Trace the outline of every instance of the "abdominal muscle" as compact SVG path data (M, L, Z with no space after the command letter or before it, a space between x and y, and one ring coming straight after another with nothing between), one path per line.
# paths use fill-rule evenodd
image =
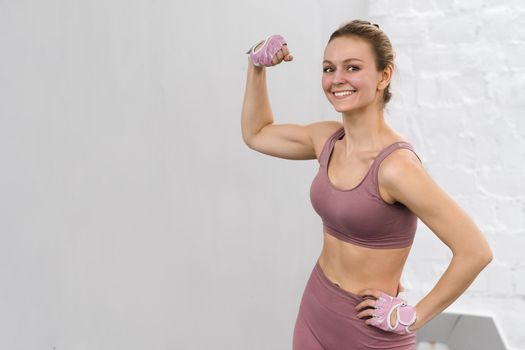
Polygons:
M388 249L373 249L356 245L342 241L329 234L324 231L324 242L322 251L319 260L319 264L327 278L341 288L352 293L357 294L366 289L377 289L393 296L397 295L400 277L411 247Z

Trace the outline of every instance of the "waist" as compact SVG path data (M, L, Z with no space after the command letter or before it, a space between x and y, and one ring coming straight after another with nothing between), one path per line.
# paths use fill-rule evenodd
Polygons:
M340 240L325 232L323 249L319 258L319 263L328 278L339 287L352 293L357 294L365 289L377 289L391 295L397 295L399 283L403 268L409 253L411 247L387 249L373 249L355 245Z

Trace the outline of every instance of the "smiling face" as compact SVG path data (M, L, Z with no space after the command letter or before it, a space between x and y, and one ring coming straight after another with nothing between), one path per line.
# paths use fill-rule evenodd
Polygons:
M338 112L342 112L364 107L371 104L376 104L383 105L382 98L382 90L387 86L391 76L387 73L386 82L383 72L377 70L374 54L372 48L368 42L355 36L342 36L334 39L328 43L325 49L324 55L322 79L322 87L326 96L330 102Z

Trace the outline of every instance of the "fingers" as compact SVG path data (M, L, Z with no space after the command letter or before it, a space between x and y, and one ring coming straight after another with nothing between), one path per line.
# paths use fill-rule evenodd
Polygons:
M366 289L357 294L365 299L355 306L357 318L364 319L365 324L376 326L382 329L385 329L383 323L386 321L390 330L396 328L399 322L398 317L399 309L403 304L393 297L379 290L373 289ZM400 285L400 291L405 289ZM398 312L391 312L395 310Z
M357 315L358 318L371 317L375 316L374 315L374 309L367 309L363 311L362 311L359 313Z
M374 307L375 305L375 300L370 299L366 299L355 306L356 311L357 310L360 310L364 308L370 307Z
M366 289L357 294L363 297L370 297L379 298L382 292L378 290L372 289Z
M281 48L273 57L272 60L272 64L274 65L278 64L283 61L284 55Z
M284 55L284 59L285 61L289 61L293 60L293 56L289 53L288 47L285 43L285 45L283 45L282 50Z
M273 56L272 61L272 65L276 65L280 63L284 60L285 61L289 61L293 60L293 56L289 54L289 52L287 44L283 44L283 45L279 51Z
M285 39L280 35L273 35L264 40L260 41L245 53L249 54L252 61L256 66L265 66L267 67L276 65L283 61L291 61L293 58L289 51Z
M372 317L375 310L374 308L375 304L375 300L368 299L361 302L357 305L356 305L355 309L361 312L356 313L358 318L368 317Z
M355 308L358 312L357 317L359 318L370 317L374 316L376 301L381 295L381 291L373 289L366 289L357 294L361 296L366 299L356 305ZM366 320L366 324L370 324L371 320Z

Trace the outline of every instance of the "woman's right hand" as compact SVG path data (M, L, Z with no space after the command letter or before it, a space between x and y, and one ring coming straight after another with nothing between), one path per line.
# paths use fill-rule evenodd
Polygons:
M272 66L279 64L283 61L284 61L288 62L293 60L293 56L289 53L288 46L287 44L283 44L280 50L273 56L272 61Z
M266 40L261 42L256 46L252 49L248 51L249 57L249 61L255 66L259 67L263 66L268 67L276 65L283 61L293 61L293 56L289 52L287 44L282 36L278 35L274 35ZM264 51L257 51L263 45L267 46L262 49ZM271 42L267 43L268 39Z

